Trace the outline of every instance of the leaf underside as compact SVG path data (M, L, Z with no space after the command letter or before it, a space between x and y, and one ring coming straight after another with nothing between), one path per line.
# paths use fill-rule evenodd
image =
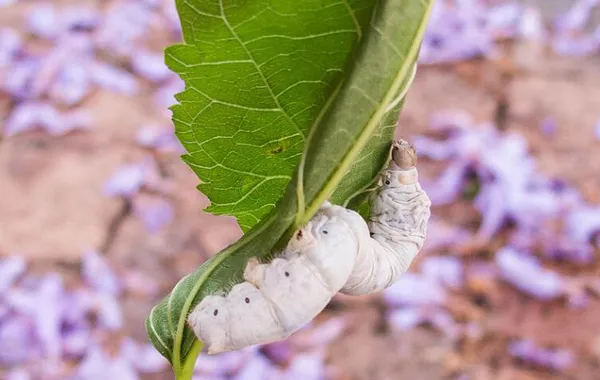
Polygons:
M308 221L326 199L355 208L361 206L370 186L387 161L402 98L411 80L431 1L399 0L380 1L366 0L227 0L178 0L177 5L183 29L184 43L167 48L166 63L186 82L186 90L176 96L179 103L172 107L176 133L188 153L184 158L203 183L198 188L212 200L208 212L235 216L246 234L236 243L210 259L193 273L183 278L166 298L152 310L146 325L151 342L171 363L177 376L192 365L202 345L185 323L188 313L205 295L227 290L240 281L247 260L252 257L268 260L286 243L294 229Z

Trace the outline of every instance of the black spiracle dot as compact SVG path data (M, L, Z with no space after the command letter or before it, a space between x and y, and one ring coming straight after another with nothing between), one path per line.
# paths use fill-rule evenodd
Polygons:
M326 235L327 233L328 235L328 231L327 230L323 230L322 233Z
M250 303L250 299L247 297L246 296L245 301L247 304Z
M217 316L218 314L218 309L215 309L213 313L214 316Z
M290 276L290 273L286 271L285 273L284 271L285 276L288 277Z
M387 179L385 182L386 185L389 185L390 183L389 179L388 181Z

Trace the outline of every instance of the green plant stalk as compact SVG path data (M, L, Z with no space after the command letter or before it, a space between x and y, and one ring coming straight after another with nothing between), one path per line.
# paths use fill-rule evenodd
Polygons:
M186 359L183 366L175 370L175 380L189 380L192 378L196 361L204 345L199 339L194 342Z

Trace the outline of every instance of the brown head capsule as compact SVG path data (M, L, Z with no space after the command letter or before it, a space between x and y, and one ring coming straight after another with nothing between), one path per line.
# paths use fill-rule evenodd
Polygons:
M392 156L393 161L402 169L409 169L416 166L417 160L417 154L415 148L408 142L404 140L400 140L393 143Z

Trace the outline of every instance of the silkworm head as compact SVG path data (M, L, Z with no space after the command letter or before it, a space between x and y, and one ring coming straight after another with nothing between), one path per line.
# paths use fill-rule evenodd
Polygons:
M416 166L417 160L417 154L415 148L408 142L404 140L400 140L393 143L392 154L392 158L396 165L397 165L402 169L409 169Z

